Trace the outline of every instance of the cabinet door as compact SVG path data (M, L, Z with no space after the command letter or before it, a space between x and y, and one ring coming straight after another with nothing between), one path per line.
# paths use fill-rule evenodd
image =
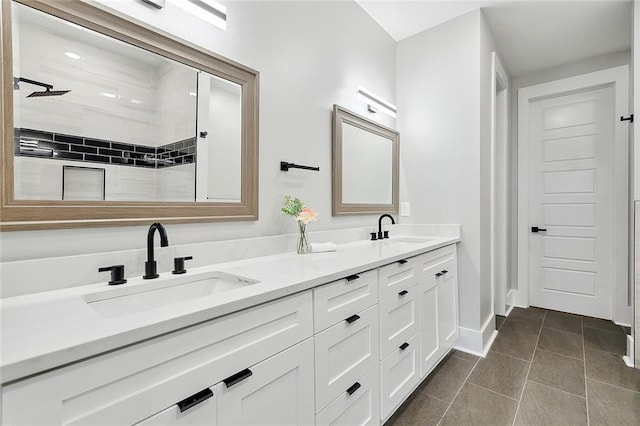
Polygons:
M438 329L440 349L441 352L446 352L453 346L459 335L458 324L458 302L457 269L455 265L438 279Z
M382 391L381 399L383 420L386 420L392 413L412 392L420 380L419 344L420 340L417 333L413 338L404 343L385 359L380 364Z
M425 377L435 366L441 354L440 348L438 324L438 283L435 275L432 275L420 284L420 329L421 351L421 377Z
M421 255L416 258L417 268L419 270L420 278L420 282L424 281L436 273L446 269L446 270L454 268L457 259L456 252L456 245L452 244L426 253Z
M316 426L341 425L365 425L378 426L380 423L380 392L379 369L377 364L371 371L352 385L346 390L326 408L316 416Z
M214 389L218 396L218 424L223 425L307 425L314 423L313 384L314 380L313 363L313 339L309 339L245 370L233 380L220 383Z
M317 412L323 409L331 402L378 363L378 344L379 340L378 329L378 304L340 322L315 336L315 372L316 408Z
M380 359L382 360L400 345L419 332L418 286L414 286L402 291L380 302Z
M203 391L193 396L186 399L179 404L175 404L168 408L136 424L136 426L161 426L165 425L180 426L198 426L202 425L217 426L217 393L212 388L208 388Z

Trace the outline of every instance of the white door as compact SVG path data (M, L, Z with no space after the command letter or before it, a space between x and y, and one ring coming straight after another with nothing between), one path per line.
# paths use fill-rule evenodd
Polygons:
M615 278L613 272L613 252L614 188L613 184L614 114L614 89L610 86L531 102L529 110L529 228L529 286L530 305L602 318L611 319L612 286ZM541 228L539 232L534 231L535 226Z
M312 397L314 390L313 339L310 338L248 369L241 380L227 385L223 382L216 385L218 400L218 425L309 425L314 423L314 402Z

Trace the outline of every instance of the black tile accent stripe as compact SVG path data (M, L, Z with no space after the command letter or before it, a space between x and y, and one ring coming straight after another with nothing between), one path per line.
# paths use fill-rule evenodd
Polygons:
M60 134L32 129L14 128L14 155L19 156L33 156L29 154L20 152L20 140L36 141L38 148L54 149L54 159L74 160L78 161L108 163L118 165L151 168L163 168L181 164L195 163L196 154L196 138L194 137L157 147L146 146L84 137L75 135Z

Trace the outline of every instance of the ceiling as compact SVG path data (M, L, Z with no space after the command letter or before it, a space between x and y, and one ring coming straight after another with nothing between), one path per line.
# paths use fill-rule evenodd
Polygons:
M513 77L525 75L535 71L551 68L608 53L630 49L632 34L632 8L630 0L574 0L560 1L514 0L474 1L444 0L354 0L397 41L406 38L476 9L482 8L503 60L505 66Z

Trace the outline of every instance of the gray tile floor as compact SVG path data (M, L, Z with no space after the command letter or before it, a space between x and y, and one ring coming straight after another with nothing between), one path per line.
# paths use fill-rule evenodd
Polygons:
M486 359L453 350L388 421L386 425L566 425L640 425L640 370L626 367L621 357L626 351L625 330L612 322L536 308L515 308L508 318L497 317L496 325L499 333Z

